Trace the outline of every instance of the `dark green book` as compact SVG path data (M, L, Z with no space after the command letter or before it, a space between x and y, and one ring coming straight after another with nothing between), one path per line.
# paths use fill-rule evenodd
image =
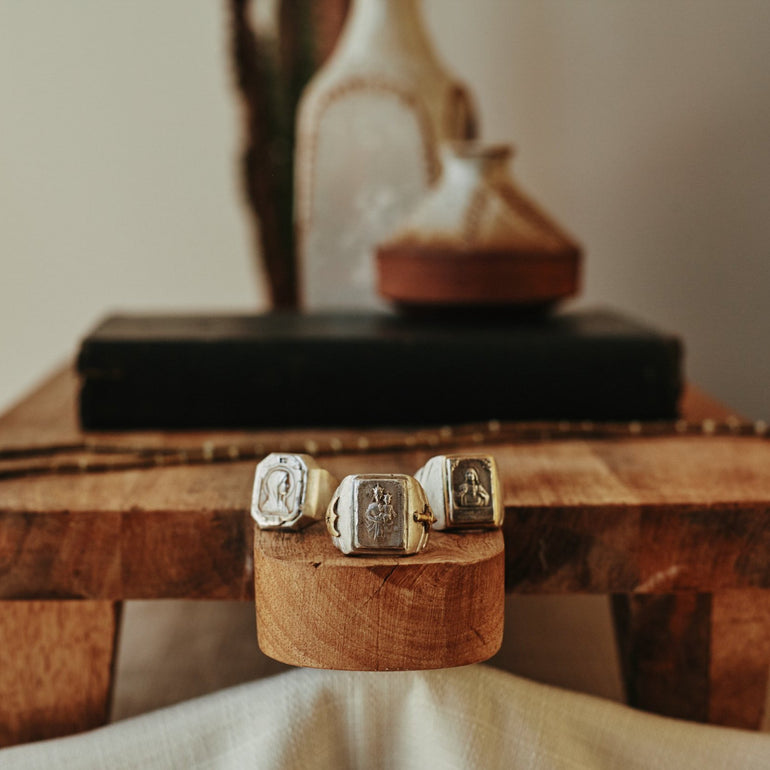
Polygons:
M104 320L82 343L77 365L81 376L80 411L83 427L91 429L407 425L451 424L488 420L647 420L676 418L682 379L682 342L674 335L662 333L610 310L591 310L526 318L461 316L453 321L381 314L147 315L114 315Z

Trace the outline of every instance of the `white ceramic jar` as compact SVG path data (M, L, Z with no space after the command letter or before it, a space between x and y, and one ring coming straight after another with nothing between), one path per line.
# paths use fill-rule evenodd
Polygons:
M476 132L470 97L440 63L425 32L417 0L355 0L335 51L304 91L298 111L295 175L295 215L301 300L304 306L311 309L334 307L371 307L377 305L373 249L414 206L440 175L439 146L442 140L468 138Z

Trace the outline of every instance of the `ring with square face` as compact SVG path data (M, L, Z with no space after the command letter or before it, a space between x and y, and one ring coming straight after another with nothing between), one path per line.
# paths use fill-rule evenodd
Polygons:
M423 489L413 477L403 474L363 474L346 476L336 491L327 509L326 520L328 530L336 547L346 554L364 555L397 556L413 554L420 551L426 546L433 517Z
M291 454L273 453L268 455L257 465L251 503L251 516L261 529L298 530L317 520L322 519L327 505L338 482L329 472L319 467L311 456L304 454Z
M491 455L453 455L442 455L431 458L415 475L425 491L427 498L436 518L434 529L488 529L502 526L504 512L501 488L496 462Z

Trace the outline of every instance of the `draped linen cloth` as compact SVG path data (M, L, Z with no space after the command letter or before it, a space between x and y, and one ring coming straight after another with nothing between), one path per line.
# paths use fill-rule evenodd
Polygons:
M680 770L718 768L747 770L770 767L770 735L689 723L642 713L612 702L535 683L484 665L434 671L381 673L296 669L270 678L235 687L76 736L0 750L0 766L5 770L115 769L137 770L269 768L277 770L305 768L391 768L399 770L449 768L568 770L609 769Z

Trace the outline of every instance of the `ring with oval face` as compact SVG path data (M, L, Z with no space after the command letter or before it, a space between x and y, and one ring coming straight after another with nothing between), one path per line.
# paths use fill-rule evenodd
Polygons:
M427 544L433 516L423 489L413 477L403 474L363 474L346 476L336 491L327 509L326 521L328 530L336 547L346 554L362 555L397 556L414 554L422 550Z
M500 480L495 459L489 455L458 454L434 456L414 476L424 488L427 498L436 518L434 529L490 529L502 526L504 512Z
M280 530L297 530L323 518L327 505L338 482L334 476L324 469L320 468L311 456L304 454L293 454L271 453L258 463L256 470L251 505L251 516L261 529Z

